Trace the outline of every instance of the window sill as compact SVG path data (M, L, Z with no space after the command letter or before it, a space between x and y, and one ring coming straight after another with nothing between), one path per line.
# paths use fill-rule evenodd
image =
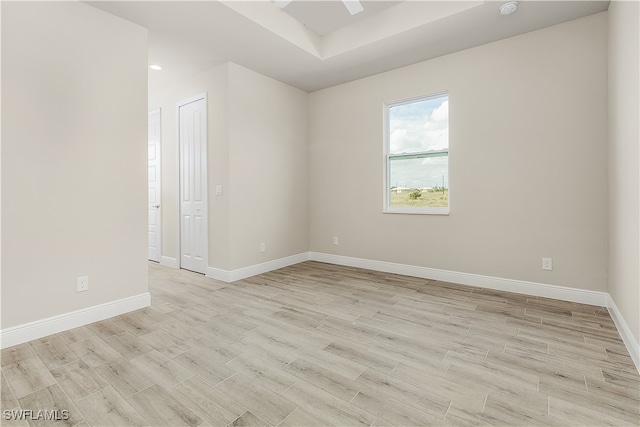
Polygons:
M387 207L383 210L383 214L401 214L424 215L443 215L448 216L450 213L450 207L443 208L445 207L438 208L438 207L425 208L407 207Z

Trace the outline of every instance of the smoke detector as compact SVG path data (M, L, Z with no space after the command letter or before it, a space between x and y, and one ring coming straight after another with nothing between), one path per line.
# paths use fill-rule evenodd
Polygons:
M505 16L513 13L517 11L518 6L518 2L516 1L510 1L500 6L500 13Z

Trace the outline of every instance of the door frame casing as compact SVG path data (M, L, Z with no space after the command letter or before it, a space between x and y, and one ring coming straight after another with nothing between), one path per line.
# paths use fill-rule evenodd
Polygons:
M209 268L208 247L209 243L208 228L209 216L208 173L208 105L207 92L204 92L185 99L176 103L176 120L177 142L176 146L177 152L177 173L176 180L177 184L178 206L177 243L177 268L182 269L182 247L181 243L182 225L182 197L181 174L182 161L181 150L180 125L180 108L187 105L200 100L204 100L204 112L205 110L204 131L205 143L203 147L204 163L203 173L204 179L203 185L204 187L203 195L206 208L206 219L203 225L205 232L203 237L205 241L203 251L204 257L206 262L205 269Z
M161 107L148 112L148 117L154 114L158 114L159 127L158 140L158 149L156 154L157 158L158 174L157 176L158 198L157 202L160 206L157 211L157 241L158 251L159 253L158 262L162 262L162 166L162 127L162 116Z

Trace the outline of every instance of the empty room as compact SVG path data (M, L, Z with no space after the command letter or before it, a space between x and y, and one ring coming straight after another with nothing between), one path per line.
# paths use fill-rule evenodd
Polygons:
M640 426L640 1L545 1L205 0L191 1L1 1L1 33L0 425L32 426L471 426Z

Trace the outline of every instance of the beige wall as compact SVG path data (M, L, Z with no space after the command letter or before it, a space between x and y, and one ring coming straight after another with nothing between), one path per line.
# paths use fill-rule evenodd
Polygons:
M147 292L147 173L146 169L147 33L145 29L78 2L2 2L2 329ZM76 277L89 275L89 291L76 294Z
M203 92L208 93L209 231L209 266L224 270L233 270L308 251L308 178L307 163L308 115L307 111L308 95L304 92L229 62L174 87L150 96L149 109L162 108L162 174L163 256L178 259L178 223L176 102ZM224 196L215 196L215 185L223 185ZM260 242L266 243L266 252L259 253Z
M601 291L607 291L607 129L606 12L323 90L310 94L310 247L312 251ZM450 216L383 214L383 103L446 91L450 94L450 165L451 211ZM541 257L553 257L554 271L541 271ZM332 245L332 236L339 236L340 246Z
M220 66L146 100L146 30L80 3L2 3L2 12L2 272L2 329L12 326L147 292L146 241L146 110L162 108L163 256L178 258L178 224L176 102L203 92L208 92L209 134L209 266L231 270L300 253L307 250L609 292L639 340L640 270L638 108L638 3L613 1L607 12L309 94L231 63ZM439 216L382 214L382 104L445 90L449 92L451 129L451 215ZM90 277L90 291L75 293L76 276ZM555 259L552 273L539 269L542 255ZM224 185L224 196L215 196L215 185ZM340 236L340 246L332 246L332 236ZM266 242L267 252L259 253L259 242Z
M639 58L640 47L639 42L640 32L638 23L640 15L639 4L635 2L611 1L609 8L609 49L608 66L609 88L609 274L608 291L621 312L635 337L636 341L640 341L640 231L639 227L640 217L639 201L640 193L640 155L639 146L640 136L639 119L640 115L639 100L640 93L639 80L640 73Z
M234 64L230 64L229 119L231 205L230 240L231 270L308 251L308 126L308 94L302 91ZM259 253L260 242L266 243L266 253Z
M161 178L162 192L161 208L162 218L162 255L174 259L178 259L178 225L179 211L178 176L177 103L203 93L207 93L208 133L208 151L207 161L209 166L208 175L209 205L209 266L228 270L229 260L228 252L229 238L229 199L227 191L222 197L215 195L215 184L221 185L227 190L229 181L228 126L228 63L200 74L180 84L149 96L149 111L161 108L162 146L161 159L162 174Z

